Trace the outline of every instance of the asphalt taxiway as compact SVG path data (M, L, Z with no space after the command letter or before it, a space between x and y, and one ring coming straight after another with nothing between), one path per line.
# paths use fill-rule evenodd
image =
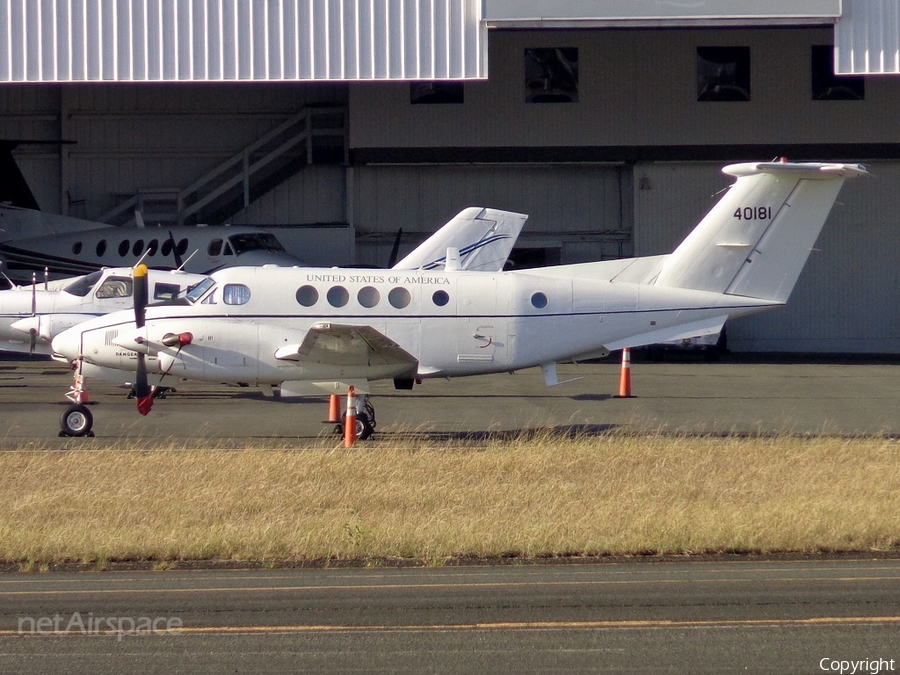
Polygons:
M617 399L620 365L614 362L559 366L559 380L573 380L548 389L539 370L451 380L427 380L410 391L396 391L390 382L374 384L373 393L377 423L376 438L382 440L411 435L440 440L552 428L563 431L593 433L612 428L647 431L724 434L769 434L900 435L900 363L727 362L709 363L693 360L667 363L635 362L632 368L632 392L636 398ZM91 381L89 390L96 437L103 440L129 439L142 442L214 440L223 445L282 439L304 444L332 435L332 427L321 424L327 415L327 397L279 400L265 397L258 389L175 381L176 392L157 402L149 416L140 417L122 387ZM0 362L0 449L38 443L54 447L67 439L58 439L59 421L72 378L66 368L52 362Z
M667 562L420 569L119 572L90 574L9 575L0 577L0 671L22 673L66 672L201 673L240 672L393 673L837 673L843 664L857 663L857 672L890 672L900 668L900 650L895 636L900 625L900 560L802 562Z

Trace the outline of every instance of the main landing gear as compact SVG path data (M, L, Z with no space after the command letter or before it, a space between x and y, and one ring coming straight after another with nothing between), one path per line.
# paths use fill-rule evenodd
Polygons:
M367 395L355 395L356 403L355 421L356 429L356 440L365 440L371 437L376 427L375 410ZM334 424L333 434L338 435L344 435L347 415L346 410L339 414L340 404L340 396L331 394L329 417L325 424Z
M368 397L359 397L366 399L362 406L362 411L358 406L355 418L356 422L356 438L359 440L366 440L370 438L374 432L376 424L375 417L374 408L368 400ZM335 426L334 433L339 435L344 433L344 426L346 423L347 412L344 412L341 417L341 423Z

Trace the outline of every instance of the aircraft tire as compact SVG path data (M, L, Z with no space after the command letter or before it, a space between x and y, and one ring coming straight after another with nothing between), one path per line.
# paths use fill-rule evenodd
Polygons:
M356 417L356 430L357 440L366 440L371 437L374 431L374 427L369 417L366 413L359 413ZM346 416L346 412L341 415L342 420L341 425L336 427L335 432L337 434L342 434Z
M93 420L92 414L87 407L81 404L75 404L67 407L60 418L60 423L61 433L66 436L79 437L91 435Z
M366 440L370 438L374 431L374 427L369 417L366 413L362 413L357 416L357 436L359 440Z

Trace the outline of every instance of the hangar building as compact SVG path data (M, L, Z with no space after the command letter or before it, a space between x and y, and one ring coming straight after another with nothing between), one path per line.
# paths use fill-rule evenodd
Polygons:
M895 3L854 0L722 0L673 4L651 0L6 0L0 4L0 138L72 141L61 145L20 145L15 156L44 210L125 225L139 207L148 223L247 224L270 226L310 262L385 264L399 227L407 250L467 205L481 205L530 213L517 256L518 265L566 263L669 252L730 183L718 170L727 162L779 158L861 161L873 175L846 185L787 308L729 325L728 340L732 351L900 353L900 314L897 310L900 166L900 11ZM306 246L313 231L335 232L341 251Z

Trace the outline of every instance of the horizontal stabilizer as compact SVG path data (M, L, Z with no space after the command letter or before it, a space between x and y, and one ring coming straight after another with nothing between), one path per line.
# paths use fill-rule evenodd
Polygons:
M711 317L694 322L647 332L642 334L630 336L624 339L608 343L604 346L610 350L614 350L672 341L676 341L709 335L718 334L722 329L728 316Z

